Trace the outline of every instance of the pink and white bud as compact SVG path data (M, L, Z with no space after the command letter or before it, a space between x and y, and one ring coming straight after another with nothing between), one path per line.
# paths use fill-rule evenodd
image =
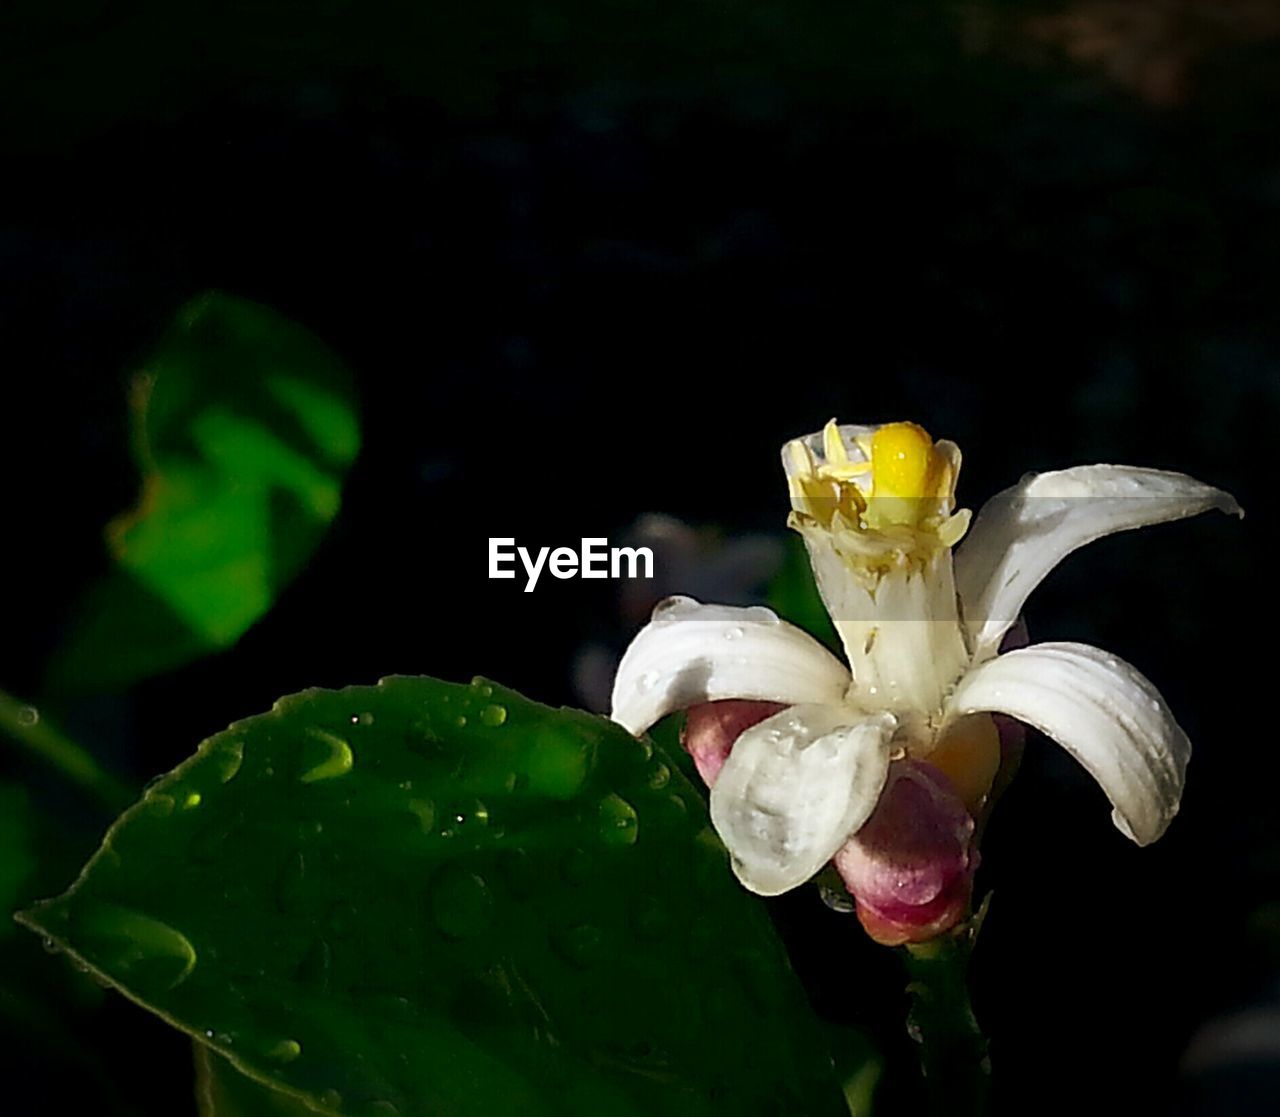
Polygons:
M948 779L930 764L906 758L892 764L887 784L869 821L835 854L834 865L854 900L860 922L871 937L886 946L926 941L952 928L967 915L979 855L973 847L974 821Z
M782 704L766 701L744 700L724 700L700 704L688 709L680 741L692 758L699 773L708 787L713 785L737 738L749 728L787 707Z

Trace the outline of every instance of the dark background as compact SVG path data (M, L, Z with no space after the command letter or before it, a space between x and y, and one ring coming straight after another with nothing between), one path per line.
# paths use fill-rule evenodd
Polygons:
M305 573L234 650L68 714L79 734L140 778L170 767L206 735L302 686L371 682L384 673L487 674L548 703L576 702L569 669L583 641L625 637L610 583L487 581L486 538L497 533L535 547L621 533L650 509L729 531L781 531L787 506L776 449L826 421L917 420L966 451L960 498L972 507L1028 470L1105 460L1180 469L1235 492L1249 514L1243 525L1218 517L1105 541L1072 558L1030 602L1033 637L1094 641L1139 665L1162 688L1197 746L1181 817L1157 847L1138 851L1113 830L1104 797L1062 751L1037 739L985 839L982 883L996 893L975 965L977 1010L992 1039L1002 1113L1080 1108L1186 1114L1280 1112L1280 847L1272 804L1280 776L1269 641L1276 591L1266 554L1280 404L1280 7L1243 2L711 3L465 4L235 2L196 4L14 1L0 13L2 404L0 434L5 584L0 686L33 696L81 589L106 568L101 525L136 499L126 403L127 378L181 302L212 286L270 305L319 333L357 374L366 440L334 528ZM131 1113L188 1113L186 1043L116 997L89 1014L80 1037L105 1055L104 1081L91 1081L36 1045L6 1047L38 1112L74 1111L113 1090ZM774 905L819 1010L877 1032L893 1067L912 1055L898 1035L899 965L806 890ZM883 1113L909 1111L889 1078Z

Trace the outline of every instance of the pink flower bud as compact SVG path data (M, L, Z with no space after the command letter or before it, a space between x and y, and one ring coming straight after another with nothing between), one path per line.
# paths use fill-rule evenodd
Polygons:
M786 708L783 704L751 700L725 700L700 704L688 709L680 742L693 759L699 773L709 787L714 783L737 738L747 729L768 717Z
M887 946L926 941L954 927L967 913L979 857L972 845L974 822L947 777L926 762L908 759L893 762L887 783L871 819L835 854L834 865L855 901L859 919L870 937Z

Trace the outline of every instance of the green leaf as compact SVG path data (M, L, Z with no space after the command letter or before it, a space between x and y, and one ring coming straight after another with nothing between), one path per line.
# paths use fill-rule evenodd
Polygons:
M786 537L783 563L768 587L767 602L778 614L821 640L831 648L842 654L840 641L817 588L804 544L797 536L790 534Z
M0 941L11 935L14 926L10 917L20 898L23 886L36 868L36 863L30 835L30 807L26 790L20 786L0 782Z
M116 568L76 611L82 623L53 667L54 690L112 690L233 643L271 607L282 587L300 571L339 509L342 481L359 448L360 434L351 379L335 355L310 332L265 307L220 293L208 293L185 306L133 383L134 450L142 476L142 494L137 508L111 522L106 535Z
M349 1113L578 1114L846 1113L825 1044L762 905L734 882L700 796L663 750L596 716L544 707L479 679L470 686L396 677L371 688L304 692L214 737L121 817L71 891L24 914L22 920L131 997L229 1058L239 1071L320 1107Z

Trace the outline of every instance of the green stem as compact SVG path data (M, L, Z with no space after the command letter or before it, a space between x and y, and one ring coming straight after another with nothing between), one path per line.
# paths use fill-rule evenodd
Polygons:
M5 692L0 690L0 732L17 742L95 798L112 813L118 813L136 797L136 791L123 781L100 766L92 754L58 730L32 706L21 702Z
M908 1018L908 1031L919 1044L921 1069L925 1077L930 1113L942 1117L980 1117L988 1112L991 1073L987 1042L973 1012L969 998L967 978L968 962L981 920L981 912L959 931L928 943L907 946L902 952L909 977L908 992L913 996Z

